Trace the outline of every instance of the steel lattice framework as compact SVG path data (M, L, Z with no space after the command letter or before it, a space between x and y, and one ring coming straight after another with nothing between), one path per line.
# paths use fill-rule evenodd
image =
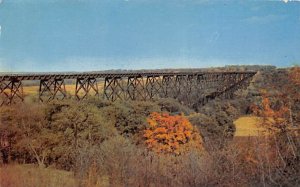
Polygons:
M36 80L40 82L39 91L39 99L43 102L55 99L63 99L67 97L67 93L65 85L65 80L70 79L76 80L75 97L78 101L86 98L90 95L99 96L98 82L103 82L103 98L112 101L119 100L150 100L156 98L164 98L169 97L181 100L185 100L187 105L191 105L195 102L202 105L217 97L227 98L231 98L236 90L246 88L249 84L256 72L170 72L166 73L162 72L120 73L88 73L54 73L16 74L10 74L0 75L0 105L7 105L24 100L23 87L23 81Z

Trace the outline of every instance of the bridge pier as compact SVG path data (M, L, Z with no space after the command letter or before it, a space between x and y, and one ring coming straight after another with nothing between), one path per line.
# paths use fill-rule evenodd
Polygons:
M129 99L134 100L146 100L147 95L146 95L145 91L144 78L141 76L136 76L132 77L128 77L127 81L126 92L123 94L128 94L123 96L125 96L124 98L125 100Z
M201 78L204 78L199 76L195 74L196 75L191 74L193 75L178 75L176 78L176 84L175 88L177 89L176 94L177 95L173 98L183 101L184 104L190 105L192 101L193 100L198 98L204 82L201 82Z
M16 100L19 100L23 102L24 100L23 88L22 81L15 79L13 79L9 81L1 81L0 84L0 106L5 105L10 105L16 102Z
M188 76L184 75L176 75L174 86L174 98L177 99L181 97L182 97L182 95L184 91L184 89L183 88L186 83L186 77Z
M39 94L39 98L41 102L48 101L46 102L53 100L53 99L57 99L62 100L67 96L65 86L64 79L42 79L41 81L40 79Z
M199 90L198 85L199 87L198 82L198 76L196 75L189 75L187 79L187 84L188 94L190 94L194 92Z
M201 96L201 92L203 92L205 82L204 77L204 75L197 75L195 82L195 87L197 88L195 88L197 92L197 95L195 96L199 97Z
M160 76L147 76L145 88L146 90L147 98L152 99L156 97L159 97L163 92L162 80Z
M77 78L76 80L75 97L79 100L81 100L87 97L92 92L94 92L94 96L99 96L98 86L96 78ZM82 94L79 92L83 92Z
M176 89L175 90L176 81L175 83L176 78L175 76L169 75L164 75L162 78L162 91L163 97L172 97L172 93L175 93Z
M123 82L122 77L106 77L104 82L104 86L103 91L104 92L103 97L108 100L110 101L114 101L118 99L122 100L127 98L126 93L123 87Z
M201 82L201 76L199 75L188 75L186 79L186 84L184 86L186 87L184 87L186 91L186 99L188 103L186 103L190 106L192 102L193 101L200 97L201 91L203 84L203 82Z

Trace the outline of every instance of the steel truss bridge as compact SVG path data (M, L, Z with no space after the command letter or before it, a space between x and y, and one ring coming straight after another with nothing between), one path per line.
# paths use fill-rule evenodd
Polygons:
M65 82L69 79L76 80L76 84L74 92L76 100L81 100L91 96L101 96L109 101L124 100L150 100L156 98L165 98L169 97L177 99L189 105L196 102L202 105L217 97L227 98L231 98L236 90L248 87L249 83L256 72L168 72L170 73L162 72L120 73L94 73L87 72L83 73L54 73L16 74L10 74L0 75L0 105L9 105L20 101L24 101L23 84L24 81L39 81L38 97L41 102L45 102L57 99L63 99L70 96L67 92ZM99 84L103 84L102 94L100 93Z

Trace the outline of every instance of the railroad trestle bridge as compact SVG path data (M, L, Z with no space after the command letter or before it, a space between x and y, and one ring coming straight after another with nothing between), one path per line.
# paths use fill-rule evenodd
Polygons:
M246 88L249 84L256 72L167 72L152 72L130 73L88 73L52 73L18 74L10 74L0 75L0 105L9 105L20 101L24 101L23 84L24 81L39 81L38 97L41 102L45 102L57 99L63 99L69 96L65 86L66 80L71 79L76 80L76 84L74 92L75 97L78 101L84 99L91 95L97 96L101 96L105 99L112 101L120 100L149 100L160 97L163 98L169 97L182 100L187 104L198 103L203 104L217 97L221 97L228 98L233 97L235 90ZM103 84L102 94L100 93L99 84Z

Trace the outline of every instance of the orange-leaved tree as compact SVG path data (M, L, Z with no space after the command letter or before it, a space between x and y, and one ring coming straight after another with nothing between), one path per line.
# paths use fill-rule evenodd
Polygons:
M146 140L145 143L149 149L159 153L170 153L179 154L192 149L190 148L201 149L202 147L202 140L200 135L196 128L192 126L188 119L183 115L176 115L172 116L167 113L161 113L153 112L147 119L149 126L144 132L144 136Z
M287 103L282 100L281 101L280 105L276 107L272 107L271 97L263 90L261 94L262 94L262 97L261 106L256 106L252 108L255 114L263 118L263 122L262 125L269 130L269 134L271 132L285 131L287 127L288 123L287 117L288 115L289 109L287 105Z

